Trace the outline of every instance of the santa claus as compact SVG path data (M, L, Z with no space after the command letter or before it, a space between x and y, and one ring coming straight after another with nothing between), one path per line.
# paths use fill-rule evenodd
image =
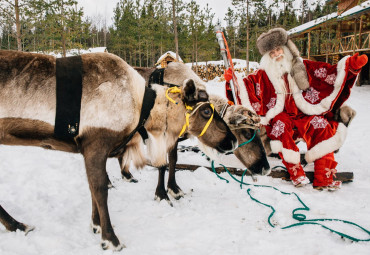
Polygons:
M334 114L348 98L352 88L362 67L367 63L366 55L359 56L357 55L344 57L336 65L301 59L297 48L289 38L287 32L281 28L274 28L260 36L257 40L257 46L262 56L260 63L260 69L244 78L238 77L240 90L236 95L236 100L243 105L251 108L261 116L261 123L265 127L268 136L271 140L271 151L279 154L290 175L291 182L298 187L310 183L300 163L300 153L295 141L302 138L307 144L307 151L305 158L307 162L314 162L314 176L313 187L317 189L327 189L334 190L340 188L341 182L332 180L336 172L337 163L334 158L334 151L340 148L346 138L346 125L335 120ZM225 73L226 85L226 94L229 100L233 101L233 97L229 82L233 76L232 72L229 68Z

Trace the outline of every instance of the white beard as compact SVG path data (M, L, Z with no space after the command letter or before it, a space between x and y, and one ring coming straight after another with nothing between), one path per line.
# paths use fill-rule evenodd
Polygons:
M268 76L270 80L274 85L274 86L278 86L278 88L276 88L278 93L286 93L285 83L283 82L273 82L276 81L281 80L284 74L288 73L288 75L291 71L292 67L292 63L293 57L290 51L286 46L282 46L284 52L285 53L277 57L273 58L270 57L269 52L265 53L261 59L260 64L260 68L264 70ZM282 59L279 61L275 60L282 55ZM292 88L289 89L292 91Z

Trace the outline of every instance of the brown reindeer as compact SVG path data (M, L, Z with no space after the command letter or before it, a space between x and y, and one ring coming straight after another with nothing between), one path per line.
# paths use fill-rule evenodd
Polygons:
M225 113L223 117L225 121L232 130L233 134L237 137L238 143L240 144L248 140L253 136L254 132L259 126L259 117L243 106L231 106L225 108ZM263 175L268 173L270 168L266 156L265 152L258 134L257 134L251 143L241 147L234 151L239 160L253 173ZM183 197L184 193L178 185L175 176L175 168L177 160L177 142L173 148L168 152L169 164L169 175L167 185L167 191L166 193L164 177L166 168L160 170L158 182L155 194L155 200L166 200L172 205L167 193L176 199ZM189 67L181 63L173 62L164 70L163 79L164 84L176 85L182 83L186 77L190 77L200 83L204 83ZM131 182L137 182L130 172L128 163L122 163L122 159L119 158L121 167L122 178ZM227 100L214 95L210 95L210 100L215 106L216 112L220 112L223 107L227 106ZM145 79L149 83L151 75L157 68L135 68ZM208 146L202 143L203 148L207 148L208 153L212 154L219 153ZM180 141L186 139L186 134Z
M92 201L92 224L94 232L101 232L102 244L103 249L119 250L123 248L115 234L111 223L107 204L108 192L108 177L106 171L106 160L138 125L145 87L145 81L136 71L120 58L112 54L104 53L85 54L80 57L82 68L82 91L79 130L78 135L73 139L55 137L54 130L56 111L56 58L51 56L13 51L0 51L0 143L6 145L18 145L39 146L45 148L83 154ZM169 93L168 97L177 102L177 104L170 103L166 95L166 89L162 86L153 86L156 93L155 104L145 125L149 134L147 149L152 165L161 169L165 168L167 151L175 146L177 138L185 122L186 105L197 109L190 118L189 133L198 136L213 115L213 119L205 134L198 138L207 145L222 151L234 150L236 140L226 124L217 113L213 111L204 86L191 79L186 79L177 93ZM137 132L123 149L125 161L132 161L137 168L146 165L141 137ZM32 228L15 220L0 206L0 222L10 231L30 231Z

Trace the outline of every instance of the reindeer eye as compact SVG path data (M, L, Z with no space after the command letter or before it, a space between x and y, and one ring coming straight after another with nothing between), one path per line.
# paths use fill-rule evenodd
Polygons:
M248 140L252 137L252 133L248 131L244 130L243 129L242 133L246 140L247 138Z
M203 116L209 118L210 117L212 113L211 109L207 108L202 111Z

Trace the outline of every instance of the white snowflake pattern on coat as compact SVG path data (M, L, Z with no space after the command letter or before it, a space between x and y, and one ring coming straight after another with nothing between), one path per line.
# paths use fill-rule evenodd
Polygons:
M319 128L323 129L329 124L327 120L322 117L316 116L310 121L311 125L315 128L313 129L317 129Z
M322 68L317 69L314 71L314 75L319 78L325 78L327 75L327 69L322 67Z
M259 83L256 83L256 95L259 96L261 95L261 88Z
M311 86L307 91L305 96L303 97L305 98L311 102L312 103L314 103L319 100L319 93L321 92L319 92L313 88Z
M268 109L269 109L273 108L276 104L276 98L271 98L269 103L266 105Z
M260 111L261 105L259 102L255 102L257 103L252 103L252 106L253 108L256 112Z
M275 136L276 138L280 136L280 135L284 133L285 123L281 122L283 121L278 120L273 126L272 129L271 134Z
M331 85L334 85L336 78L336 74L330 74L332 75L328 75L325 80L325 82L326 82Z

